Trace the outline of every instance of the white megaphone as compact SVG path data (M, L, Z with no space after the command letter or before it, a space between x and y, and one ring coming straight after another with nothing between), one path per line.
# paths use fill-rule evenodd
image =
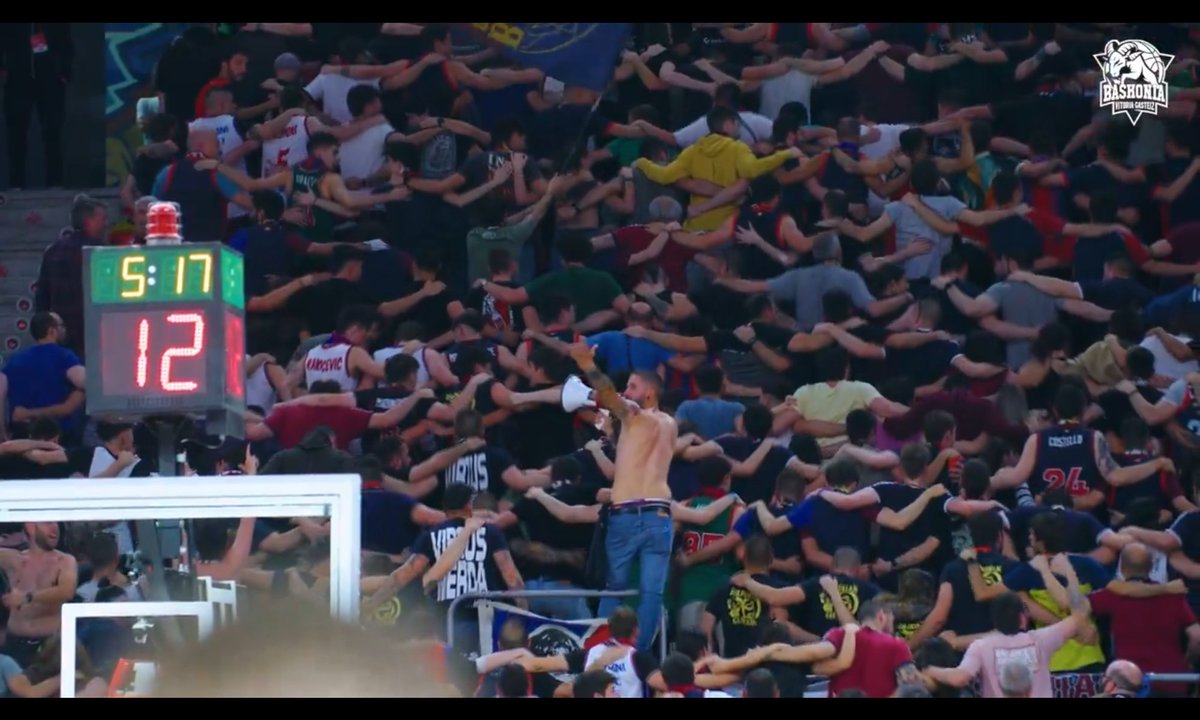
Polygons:
M570 375L562 387L561 402L562 408L567 412L573 412L582 408L591 408L597 406L592 398L593 390L589 387L576 375Z

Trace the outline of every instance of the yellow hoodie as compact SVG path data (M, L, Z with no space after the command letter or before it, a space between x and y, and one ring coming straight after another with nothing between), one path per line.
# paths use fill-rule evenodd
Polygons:
M710 133L682 151L676 159L667 165L658 165L645 158L639 159L633 164L653 182L664 185L670 185L686 177L708 181L723 188L731 186L741 178L752 179L773 171L792 157L788 151L779 151L762 158L755 157L749 146L739 140L715 133ZM728 205L716 208L687 221L683 226L689 230L708 231L718 229L737 212L737 207ZM700 204L709 198L703 196L693 195L690 200L691 204Z

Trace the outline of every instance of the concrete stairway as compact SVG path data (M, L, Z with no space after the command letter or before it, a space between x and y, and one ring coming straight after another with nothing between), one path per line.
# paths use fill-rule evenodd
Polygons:
M65 190L25 191L0 193L0 366L11 354L32 343L27 327L33 312L33 300L42 254L70 224L70 210L74 199L81 191L110 203L109 222L119 219L116 188L106 188L93 191Z

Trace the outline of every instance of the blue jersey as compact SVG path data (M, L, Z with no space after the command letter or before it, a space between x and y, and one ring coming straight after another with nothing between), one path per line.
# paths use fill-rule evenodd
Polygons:
M1082 496L1102 485L1102 478L1095 460L1095 431L1070 423L1061 423L1056 426L1037 432L1035 469L1028 480L1030 491L1038 497L1048 490L1062 488L1072 497Z

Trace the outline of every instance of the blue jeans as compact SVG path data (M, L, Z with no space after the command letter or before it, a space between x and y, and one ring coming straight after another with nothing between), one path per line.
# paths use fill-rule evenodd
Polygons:
M546 617L564 620L572 620L591 619L593 616L586 599L582 597L565 597L561 598L530 598L530 611ZM526 581L526 590L575 590L580 589L566 581L539 578Z
M616 591L629 589L634 583L630 577L633 561L637 559L640 566L640 576L635 583L639 590L637 649L650 650L659 627L664 589L668 575L673 527L669 507L612 513L609 519L606 541L608 566L607 589ZM606 618L622 602L621 598L604 598L598 608L601 616Z

